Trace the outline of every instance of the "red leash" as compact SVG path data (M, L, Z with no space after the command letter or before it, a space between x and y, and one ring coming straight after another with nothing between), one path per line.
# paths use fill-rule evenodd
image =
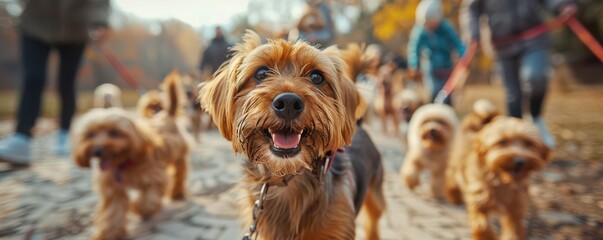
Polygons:
M542 24L527 30L518 35L513 36L501 39L497 39L493 42L498 45L504 45L523 40L527 40L533 38L550 31L555 28L565 25L568 25L569 27L578 37L595 55L603 63L603 48L601 45L574 16L569 17L559 17L552 21L544 24ZM438 93L434 101L436 103L443 103L445 98L447 98L453 91L461 82L463 74L467 71L469 64L473 59L477 51L478 44L472 44L463 56L455 66L452 73L443 88Z
M137 91L142 95L145 91L145 89L137 83L135 79L132 77L124 66L115 56L110 48L102 45L95 41L93 41L96 47L105 57L114 68L117 72L126 82L130 87Z
M578 37L592 52L602 63L603 61L603 48L599 42L588 32L585 28L574 16L568 19L566 23Z

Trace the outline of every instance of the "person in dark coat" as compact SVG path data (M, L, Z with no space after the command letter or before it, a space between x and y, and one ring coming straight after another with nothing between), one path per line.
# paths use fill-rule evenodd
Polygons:
M210 75L216 72L223 63L228 60L229 54L229 49L231 46L225 39L221 27L215 27L215 37L211 41L210 45L207 47L203 53L201 62L200 66L200 70L204 77L206 78Z

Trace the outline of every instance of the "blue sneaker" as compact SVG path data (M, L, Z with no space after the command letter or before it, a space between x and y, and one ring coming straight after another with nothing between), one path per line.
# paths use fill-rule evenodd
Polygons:
M548 129L544 121L539 117L538 118L534 118L534 122L535 124L538 128L540 132L541 137L546 145L551 149L555 149L556 145L555 139Z
M57 142L54 149L55 154L60 155L66 155L70 153L69 132L66 130L59 130L58 134L57 135Z
M32 155L30 143L30 138L24 134L18 133L14 133L14 134L4 139L0 140L0 161L11 163L11 164L24 166L29 165L32 160Z

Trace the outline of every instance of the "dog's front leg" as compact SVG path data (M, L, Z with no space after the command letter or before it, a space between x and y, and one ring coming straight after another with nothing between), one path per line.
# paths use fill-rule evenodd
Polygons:
M420 174L423 168L423 166L420 161L421 160L421 156L413 151L409 151L406 156L402 167L400 173L402 180L406 185L409 189L413 190L420 183L419 180Z
M473 203L469 202L467 205L468 214L469 220L469 224L471 228L473 237L472 239L477 240L495 240L496 237L494 232L490 226L487 215L484 211L479 209L479 206Z
M143 220L148 220L156 213L161 210L162 206L162 199L166 191L167 186L166 177L164 174L160 174L161 178L156 179L157 181L146 185L140 188L140 196L136 201L133 206L133 211L139 215Z
M500 240L523 240L527 238L525 236L526 232L524 225L524 219L526 211L526 201L522 201L522 200L518 195L510 205L501 217L500 221L501 223L501 231Z
M97 207L94 219L94 224L97 230L90 239L98 240L119 239L127 237L126 224L126 216L128 211L129 201L127 193L125 188L114 181L113 177L109 176L101 179L99 184L100 200Z

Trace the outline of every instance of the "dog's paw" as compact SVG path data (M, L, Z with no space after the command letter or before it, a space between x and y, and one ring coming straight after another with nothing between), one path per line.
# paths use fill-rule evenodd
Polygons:
M405 182L406 186L411 190L413 190L419 185L419 181L418 177L412 176L407 176L403 175L402 177L404 182Z
M459 205L463 204L463 201L462 194L459 188L447 188L446 190L447 194L446 192L448 202L452 204Z

